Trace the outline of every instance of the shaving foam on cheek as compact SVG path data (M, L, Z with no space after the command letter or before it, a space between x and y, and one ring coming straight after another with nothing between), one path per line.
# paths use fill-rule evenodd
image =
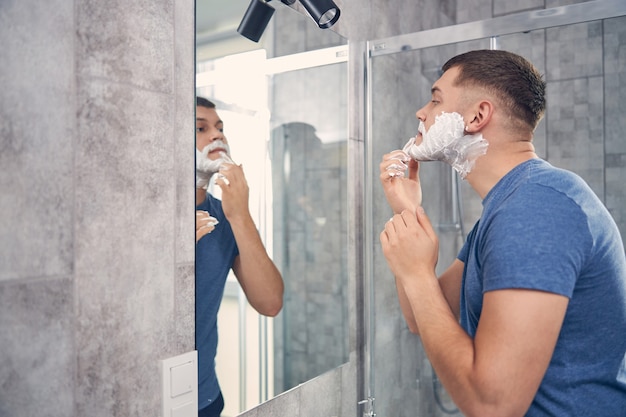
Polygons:
M435 118L435 122L427 132L421 120L418 129L422 137L422 143L417 146L415 137L411 138L403 148L404 152L417 161L443 161L452 166L463 179L472 169L477 158L483 155L487 152L488 143L480 133L473 135L465 135L465 126L461 114L454 113L442 113Z
M201 152L196 149L196 188L202 188L206 189L213 174L217 173L224 162L234 163L226 153L222 152L220 153L221 157L217 159L213 160L208 157L208 155L213 149L220 148L229 149L227 144L220 141L216 141L209 145L205 146Z

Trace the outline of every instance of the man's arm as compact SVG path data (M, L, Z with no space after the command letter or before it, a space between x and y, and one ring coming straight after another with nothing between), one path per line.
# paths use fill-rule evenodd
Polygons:
M394 213L398 214L405 210L415 211L417 207L421 205L422 199L421 185L419 177L419 163L409 158L401 151L397 150L384 155L379 167L379 177L387 200ZM463 269L463 263L456 259L449 268L440 276L439 281L448 304L458 319L460 307L460 292ZM419 330L413 316L403 285L396 278L396 287L400 306L409 329L413 333L419 334ZM404 170L408 171L408 178L405 174Z
M464 265L460 260L456 259L444 273L440 275L438 281L442 292L451 310L458 321L460 317L460 294L462 277ZM396 277L396 287L400 306L409 329L412 333L419 334L419 329L415 320L411 306L402 283Z
M451 309L442 287L434 272L437 257L438 243L433 229L423 211L418 210L417 214L407 211L395 216L386 226L381 236L383 251L393 272L403 287L426 353L443 385L462 412L468 416L490 417L523 416L532 402L550 361L563 321L568 303L567 297L545 292L526 290L502 290L487 292L484 296L483 307L477 332L473 340L460 326L455 312Z
M273 262L269 257L261 240L252 219L248 218L230 222L238 245L239 255L234 259L233 270L248 300L255 310L261 314L272 317L277 315L282 309L284 285L281 275Z
M239 254L235 259L232 268L248 300L255 310L261 314L268 316L275 316L282 310L284 286L283 281L280 273L269 256L261 240L253 220L249 212L248 203L249 189L241 166L230 164L224 164L226 168L219 171L227 179L219 178L215 182L222 188L222 206L224 213L230 224L238 246Z

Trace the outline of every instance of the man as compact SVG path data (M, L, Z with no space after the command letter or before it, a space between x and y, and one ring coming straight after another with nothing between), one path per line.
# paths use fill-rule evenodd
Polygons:
M436 372L451 397L466 416L626 416L626 261L620 233L609 213L587 185L577 175L554 167L536 156L532 143L533 133L545 110L545 84L534 67L520 56L504 51L481 50L455 56L443 66L443 75L432 86L432 100L417 112L421 133L402 150L385 155L380 165L380 179L387 199L394 212L380 236L383 252L395 277L400 305L411 332L420 333L423 346ZM417 160L443 160L454 167L483 200L483 211L455 262L439 277L435 275L439 241L422 206Z
M217 345L217 316L228 272L232 269L252 307L261 314L268 316L276 316L282 308L284 286L280 273L266 252L248 208L249 191L242 167L233 163L229 156L228 142L224 134L224 126L216 111L214 103L198 96L196 114L196 243L196 345L199 361L199 388L198 397L200 417L220 416L224 404L215 371L214 361ZM222 189L221 201L206 191L213 174L217 174L216 184Z

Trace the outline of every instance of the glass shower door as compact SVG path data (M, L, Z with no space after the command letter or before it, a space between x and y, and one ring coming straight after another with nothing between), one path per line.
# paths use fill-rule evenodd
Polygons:
M378 236L391 212L378 181L378 165L383 154L403 147L409 137L416 135L418 123L414 113L430 100L430 89L446 60L457 54L475 49L502 49L520 54L535 64L548 83L547 111L535 134L534 144L538 155L554 165L576 172L587 181L615 218L622 235L626 236L626 192L621 179L626 178L626 141L623 136L626 120L619 114L626 104L626 46L619 42L626 36L626 7L615 2L603 2L608 5L597 19L598 7L581 4L516 15L468 25L438 29L429 34L421 33L370 42L368 101L370 110L367 148L369 173L375 180L367 203L372 206L368 244L371 262L367 279L369 303L369 390L377 417L405 417L461 415L439 382L422 348L419 338L408 331L399 307L394 282L381 251ZM480 216L482 207L480 198L449 166L438 162L421 164L420 173L423 190L423 203L440 238L440 253L437 273L441 273L455 258L469 230Z

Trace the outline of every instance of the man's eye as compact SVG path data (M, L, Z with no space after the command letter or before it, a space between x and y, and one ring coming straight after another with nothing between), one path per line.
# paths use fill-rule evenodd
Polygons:
M196 133L200 133L204 131L206 129L203 127L196 127Z
M434 99L430 101L434 104L438 104L441 103L437 100L434 100Z

